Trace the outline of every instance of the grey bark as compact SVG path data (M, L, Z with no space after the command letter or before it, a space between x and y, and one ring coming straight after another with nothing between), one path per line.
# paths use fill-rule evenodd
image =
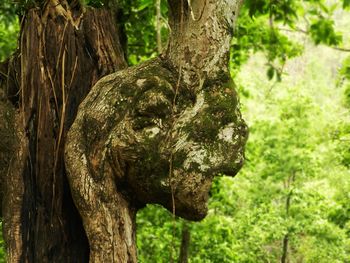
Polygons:
M230 42L233 35L236 19L238 15L242 0L221 0L217 1L207 0L178 1L174 0L169 0L170 13L169 23L171 27L170 39L167 52L163 55L172 63L174 67L180 69L183 81L198 92L202 87L202 83L206 80L217 80L222 81L221 78L230 75L228 67L230 46Z

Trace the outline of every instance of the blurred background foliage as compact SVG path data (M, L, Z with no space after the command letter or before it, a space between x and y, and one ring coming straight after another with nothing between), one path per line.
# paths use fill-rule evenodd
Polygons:
M231 71L239 90L244 117L251 130L246 152L247 162L236 178L219 177L213 183L208 216L201 223L191 223L174 217L159 206L148 206L139 213L137 217L139 262L177 262L181 240L181 232L184 226L190 228L189 262L281 262L286 255L286 262L350 262L350 114L350 48L349 17L350 1L314 0L246 0L240 14L232 43L231 60ZM124 25L128 40L128 62L133 65L158 55L160 50L166 47L168 31L166 1L148 0L120 0L119 5L121 12L120 23ZM15 5L11 0L2 0L0 4L0 60L5 60L16 49L20 20L27 8L39 5L44 1L26 0L17 0ZM96 7L115 6L112 0L84 0L83 5ZM5 262L4 250L0 250L0 262Z
M10 0L5 0L0 2L0 62L6 59L15 49L17 45L17 41L19 30L19 25L18 18L16 14L17 9L13 5Z

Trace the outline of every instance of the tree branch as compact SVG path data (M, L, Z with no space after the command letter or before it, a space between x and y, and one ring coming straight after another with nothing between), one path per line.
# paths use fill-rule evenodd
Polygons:
M344 52L350 52L350 48L344 48L335 46L331 48L333 48L333 49Z

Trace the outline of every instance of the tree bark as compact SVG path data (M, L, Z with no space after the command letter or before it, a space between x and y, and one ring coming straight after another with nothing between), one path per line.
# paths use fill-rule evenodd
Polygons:
M288 233L286 234L285 235L283 239L283 245L282 250L281 263L285 263L287 262L288 254L288 247L289 239L289 235Z
M170 9L169 14L169 22L171 29L169 43L167 50L164 55L181 74L182 80L196 92L202 89L204 81L225 81L230 75L228 66L229 62L230 42L232 38L235 24L243 0L238 0L229 2L228 0L213 1L207 0L194 0L190 1L184 0L168 0Z
M3 201L4 235L7 246L9 262L87 262L90 257L90 262L136 262L135 217L138 208L148 203L159 203L170 209L176 207L176 214L192 220L200 220L206 215L208 194L213 176L221 172L234 176L242 166L244 159L244 147L247 137L247 128L240 114L238 100L228 67L230 40L241 1L223 0L214 1L208 0L169 0L171 33L168 48L161 56L136 67L126 69L121 32L117 26L118 17L113 10L84 8L75 1L47 0L41 7L28 10L22 21L18 53L7 64L5 95L8 101L0 105L11 115L17 113L0 131L9 132L13 126L15 136L8 149L0 149L7 156L4 160L9 168L1 170L5 192ZM96 82L103 76L118 71Z
M189 254L190 238L190 231L187 224L186 223L183 225L182 232L182 238L179 257L178 263L187 263L188 261Z
M134 235L134 213L148 202L161 204L178 215L191 220L200 220L206 215L208 195L213 176L220 173L234 176L242 166L244 158L244 147L247 137L247 128L240 114L237 95L229 73L228 60L234 21L240 5L239 1L199 1L169 0L171 33L168 48L161 56L141 64L104 77L92 89L80 106L77 116L69 131L65 148L65 163L73 198L81 216L91 249L90 254L90 262L136 262L136 247ZM195 15L199 10L200 16Z
M78 4L69 4L65 1L48 0L42 6L28 10L22 20L18 52L9 61L6 68L7 74L1 78L5 81L4 93L17 115L15 123L18 144L15 144L17 154L12 154L8 165L9 169L1 174L5 192L3 203L4 229L4 236L7 246L8 262L87 262L89 253L88 241L79 215L73 203L67 182L63 156L63 148L67 131L73 122L79 105L96 81L105 75L126 67L121 32L117 26L118 15L114 10L84 8Z

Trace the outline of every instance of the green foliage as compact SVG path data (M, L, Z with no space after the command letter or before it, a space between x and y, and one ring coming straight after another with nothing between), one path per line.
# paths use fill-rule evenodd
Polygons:
M348 143L347 143L350 139L350 122L346 122L340 124L333 132L333 139L337 146L336 151L340 153L340 161L345 167L350 168L350 148ZM338 86L343 89L343 101L344 106L350 109L350 56L349 56L343 60L342 66L339 71Z
M350 0L343 0L343 8L345 9L349 7L350 7Z
M0 231L0 263L6 263L6 253L5 246L3 238L2 231ZM0 221L0 227L2 230L2 221Z
M276 73L276 78L280 78L280 74L278 67L284 64L286 60L300 55L302 51L302 46L295 41L292 41L289 37L273 27L268 22L268 15L262 15L253 19L248 14L249 10L243 8L240 15L237 23L237 27L235 35L232 41L232 64L235 69L239 70L239 67L245 63L250 56L252 52L254 53L262 50L266 55L266 57L270 65L268 75L271 80Z
M5 60L15 49L17 44L17 40L19 29L19 24L15 12L16 11L13 7L11 1L7 0L3 0L0 4L0 61Z
M309 36L315 44L325 44L331 46L340 46L344 39L337 29L333 14L350 6L349 0L339 2L322 0L283 0L279 1L247 0L242 8L232 42L231 65L236 78L250 129L250 139L247 146L247 161L243 170L235 179L223 177L214 180L207 218L200 223L190 223L191 236L190 262L280 262L283 238L288 234L289 240L289 258L291 262L347 262L350 257L350 186L349 182L350 152L350 123L344 116L349 116L350 100L350 58L344 59L336 88L331 72L336 70L336 65L329 71L330 61L335 65L340 61L332 52L325 60L322 55L326 49L316 49L311 57L304 54L310 64L292 61L310 47L305 45L305 36ZM149 206L137 215L139 262L169 262L171 258L177 260L181 237L182 220L174 220L170 213L156 206ZM120 6L123 11L122 22L125 26L128 37L128 58L130 64L135 64L157 55L155 19L155 0L120 0ZM19 26L16 14L36 5L43 1L27 0L20 1L18 12L9 0L2 0L0 4L0 60L7 58L15 49ZM99 8L115 3L107 0L86 0L84 4ZM168 29L165 22L160 25L162 41L166 42ZM166 1L161 1L161 16L167 18ZM0 263L4 261L3 243L0 243ZM255 56L256 64L249 60L253 53L264 54ZM288 197L291 201L288 210L286 206ZM267 80L283 81L278 83L272 83Z
M156 30L156 21L155 17L156 11L155 0L138 0L134 1L126 0L121 0L121 7L124 13L124 21L128 38L128 56L129 64L133 65L139 63L157 55ZM167 5L166 1L161 1L161 14L163 21L159 26L161 27L161 31L162 43L166 43L168 32L165 22L167 17Z
M336 46L340 44L342 39L340 35L335 32L334 27L334 21L327 19L320 19L311 24L310 29L311 36L314 40L316 44L324 43L331 46Z
M178 256L178 252L176 248L179 247L179 243L181 230L181 221L177 220L175 221L170 213L160 206L150 205L137 214L137 228L143 230L138 232L137 237L138 257L139 263L148 262L152 262L163 263L170 262L171 257L175 260Z
M250 127L250 137L247 147L247 161L241 173L235 178L219 177L213 183L208 216L200 223L191 223L190 262L279 262L281 258L283 240L287 233L289 238L288 255L290 262L346 262L350 256L350 191L348 162L343 161L343 152L336 150L349 144L335 139L334 130L344 133L350 129L345 117L350 113L341 106L342 89L336 89L334 76L330 72L337 68L339 59L329 50L312 48L313 53L302 59L286 63L287 71L291 75L286 75L281 83L271 85L264 75L264 58L255 55L254 62L250 61L236 78L239 86L245 86L245 95L242 100L246 108L245 115ZM141 262L169 262L169 250L173 247L171 239L175 238L175 251L179 250L181 221L173 222L170 214L163 210L159 212L154 206L142 211L138 218L138 245ZM176 232L174 236L172 230L175 225ZM286 205L290 197L288 210Z
M106 0L83 0L80 2L84 5L93 6L91 7L99 8L104 7L104 6L109 4L110 1Z
M338 85L344 87L344 103L346 107L350 108L350 56L343 60L342 66L339 72L339 74Z
M267 74L269 78L280 80L283 72L283 66L286 60L301 54L302 50L300 43L297 39L292 40L286 32L291 31L302 31L310 36L316 44L324 44L334 46L342 45L342 35L336 32L332 14L338 10L349 6L348 0L344 0L342 5L323 0L302 1L298 0L269 1L265 0L250 0L245 2L240 14L235 36L232 43L232 63L237 70L250 56L252 52L263 51L266 55L269 66ZM121 0L118 5L123 11L123 17L121 23L125 24L128 41L128 58L130 64L135 64L157 55L156 32L156 21L155 17L156 9L155 0L139 0L135 1ZM165 46L168 33L168 28L166 23L167 11L167 3L163 0L161 4L161 21L160 25L162 42ZM16 9L9 0L5 0L0 6L1 13L5 14L5 20L17 25L13 20ZM14 49L6 47L13 42L18 32L18 26L13 29L9 29L1 39L0 45L6 45L4 56ZM22 13L29 8L36 6L41 6L43 1L29 0L17 1L18 12ZM114 0L82 0L83 4L99 8L116 4ZM0 32L5 32L6 25Z
M235 70L239 71L239 67L246 62L252 52L263 51L266 55L268 65L267 76L270 79L276 78L280 82L282 75L285 61L301 54L302 50L301 44L304 40L294 35L292 40L291 32L298 32L307 35L313 40L315 44L325 44L331 46L340 46L342 43L342 34L336 30L333 18L333 14L341 9L342 5L336 2L320 0L305 1L293 0L272 1L260 0L251 0L243 2L245 3L240 13L234 39L232 43L232 63ZM347 6L347 0L345 0L343 6Z
M281 21L287 24L293 24L297 17L297 11L299 3L298 1L288 0L276 1L254 0L249 0L244 3L249 10L249 16L254 17L266 14L269 14L270 17L277 21Z

